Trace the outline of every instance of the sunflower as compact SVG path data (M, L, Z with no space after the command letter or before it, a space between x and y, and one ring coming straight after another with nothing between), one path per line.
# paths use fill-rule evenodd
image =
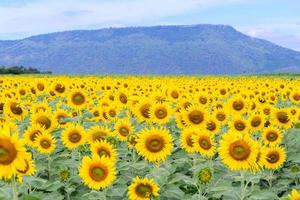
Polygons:
M133 110L134 115L135 115L140 122L147 121L149 121L150 117L150 110L152 103L150 100L146 99L141 99L135 106Z
M108 100L104 98L104 99L99 100L98 104L99 106L99 107L103 108L108 107L111 102Z
M36 87L38 92L44 92L46 89L47 82L46 84L45 81L42 79L38 79L40 80L36 80L35 83Z
M58 126L56 122L53 118L51 113L49 112L44 112L40 110L32 115L30 120L32 125L38 125L44 127L47 131L51 131Z
M200 131L193 135L192 134L192 139L194 146L195 151L201 154L202 155L209 157L211 157L213 156L215 152L215 148L216 144L215 144L213 135L208 132Z
M41 125L34 125L30 127L25 131L23 136L27 145L31 147L34 147L35 146L34 143L35 140L38 135L43 133L48 132L45 128L40 126Z
M263 95L257 95L256 97L256 101L260 106L263 105L268 104L268 101L267 96Z
M66 94L66 88L67 88L65 84L66 83L58 82L53 82L52 87L52 91L51 89L50 94L51 96L55 95L58 96L62 96Z
M273 170L278 169L282 166L286 159L286 153L284 148L277 146L276 147L272 147L268 148L266 147L262 149L261 155L262 159L260 161L263 166L267 169L271 169Z
M220 128L219 122L213 118L212 117L208 117L208 118L205 122L205 129L208 133L213 134L219 133L218 132Z
M0 113L2 116L4 108L4 103L2 102L0 102ZM1 94L0 96L1 98Z
M232 170L250 170L254 168L258 168L256 166L256 161L258 156L259 150L258 146L259 148L258 142L257 142L250 138L251 137L247 134L242 134L238 132L229 132L231 133L224 134L221 140L220 141L220 146L218 150L219 154L220 157L224 164L230 168Z
M167 94L171 101L172 100L174 102L175 102L179 99L181 95L181 91L176 88L178 87L171 87L167 89Z
M268 105L264 105L259 109L261 109L263 114L266 116L270 116L271 114L272 113L273 113L274 108L270 105L266 104Z
M51 112L51 108L49 104L44 102L40 102L32 104L31 108L30 106L30 110L32 113L36 113L40 111L43 112Z
M146 178L142 179L138 177L136 177L133 179L133 183L130 183L132 184L128 186L128 194L129 200L150 200L152 196L153 197L158 197L160 188L159 187L154 181L155 180Z
M24 146L24 142L18 138L16 134L12 135L10 135L8 128L4 128L0 130L0 179L3 179L8 180L12 178L12 176L16 175L18 169L24 170L26 168L26 164L24 160L24 158L26 155L26 150Z
M69 149L73 149L81 145L85 144L86 140L86 136L85 131L83 127L79 125L69 124L63 132L62 131L61 137L63 144Z
M166 101L166 97L163 93L163 91L162 91L158 89L159 90L153 91L151 93L151 98L152 98L154 103L162 103Z
M6 118L1 118L0 116L0 131L2 127L2 129L6 129L10 131L11 132L16 132L18 131L18 127L14 121L14 119Z
M25 96L28 91L26 91L28 90L24 88L20 88L19 91L20 96Z
M121 119L117 121L114 128L114 135L116 135L118 139L122 140L120 141L125 141L127 140L127 136L131 133L133 129L131 123L129 119Z
M232 131L243 132L243 133L247 133L250 128L249 121L245 119L244 119L240 116L236 116L229 122L229 126Z
M291 119L291 113L286 109L274 109L272 114L272 118L274 122L273 126L274 125L275 125L281 128L282 128L286 129L291 127L293 122Z
M119 112L120 114L121 109L122 108L118 105L114 103L110 104L108 105L110 106L105 107L104 111L105 116L103 116L104 118L105 119L109 121L112 121L117 119Z
M35 138L34 145L36 147L37 151L43 154L50 154L55 150L56 146L56 140L48 133L44 133L40 134Z
M127 140L127 144L129 148L134 148L137 143L137 141L138 135L136 134L130 134L132 135L128 135Z
M112 135L112 134L111 130L105 127L97 126L99 125L95 125L93 126L88 130L87 135L87 140L90 144L96 141L100 141L103 140Z
M31 94L35 96L37 93L36 88L35 87L31 87L30 90Z
M184 129L188 127L185 123L183 119L183 117L184 117L182 113L176 113L175 118L176 126L180 129Z
M150 129L145 129L138 135L136 147L138 154L142 156L149 161L159 163L160 161L164 161L171 153L173 146L172 140L173 140L172 136L169 132L169 131L165 129L152 128Z
M300 194L294 187L291 192L292 193L287 196L291 199L289 200L300 200Z
M160 124L165 124L170 121L170 119L172 115L172 110L170 106L166 103L157 103L153 105L152 106L149 111L150 116L150 120L155 123Z
M290 93L290 97L289 97L292 102L296 104L299 104L300 102L300 92L298 91L294 91Z
M196 129L192 128L184 128L182 132L180 137L180 141L181 147L189 153L191 153L195 152L194 144L192 138L193 135L197 134L197 133Z
M27 152L26 153L23 159L24 159L25 164L25 168L17 169L17 179L19 183L22 183L23 181L23 176L30 176L34 174L36 170L34 162L32 158L32 154Z
M300 122L300 108L298 108L295 118L295 122Z
M248 102L241 96L235 96L235 97L229 100L227 104L227 109L228 111L233 113L236 114L242 114L246 112L248 108Z
M99 110L99 114L100 116L99 117L100 121L104 121L105 122L109 121L109 117L107 115L107 111L103 109L101 110Z
M261 114L254 114L250 116L248 120L249 121L250 129L253 131L261 130L264 126L265 122L264 116Z
M274 128L267 128L263 131L262 136L262 141L265 142L263 143L271 146L275 146L281 143L282 141L283 135L281 131L277 128L273 127Z
M125 91L125 90L121 91L118 91L116 97L120 104L125 105L127 105L128 101L128 96Z
M226 97L228 93L229 89L225 87L223 87L219 89L219 94L223 96L221 97Z
M257 146L256 147L258 151L258 153L256 159L256 165L253 165L251 169L251 172L255 173L263 170L264 167L261 161L262 159L261 152L264 147L262 143L258 142L256 142Z
M91 158L87 156L84 156L81 163L79 171L79 174L84 184L88 186L91 189L97 190L106 188L107 187L111 185L116 178L116 172L114 164L109 158L105 157L95 157Z
M207 117L207 113L202 107L193 105L191 106L189 106L187 110L183 112L183 119L184 123L188 126L195 127L200 127L204 125L206 117Z
M54 118L56 119L56 123L58 123L60 127L63 127L67 125L66 119L70 117L70 114L65 110L61 109L57 109L54 114Z
M192 106L192 101L189 99L181 98L177 104L176 108L176 112L180 112L182 110L187 110L189 106Z
M97 121L101 121L102 119L101 113L102 114L100 109L96 107L97 108L93 107L95 108L91 108L90 111L92 115L90 118L92 120Z
M97 156L101 157L105 157L109 158L112 162L115 162L117 158L117 153L115 149L111 144L104 140L100 141L96 141L93 143L92 143L90 148L92 153L93 157Z
M260 106L259 108L258 104L259 105L257 102L253 101L249 101L249 112L252 113L250 112L255 112L259 111Z
M220 109L216 109L212 112L214 113L212 114L217 121L222 124L225 124L227 120L228 116L224 109L222 109L218 108Z
M205 105L209 103L209 94L206 92L201 92L203 93L199 94L198 98L198 102L203 105Z
M14 100L8 100L8 101L4 103L4 107L3 108L4 114L8 117L10 117L14 119L21 120L27 115L27 111L22 104Z
M290 115L290 119L294 124L298 119L297 118L299 114L299 108L295 106L291 106L288 110L290 111L288 112L292 115Z
M81 90L75 90L77 91L73 91L69 93L67 103L68 101L68 105L69 105L75 109L79 109L79 110L86 107L87 105L88 100L89 102L88 98L87 94L86 94Z

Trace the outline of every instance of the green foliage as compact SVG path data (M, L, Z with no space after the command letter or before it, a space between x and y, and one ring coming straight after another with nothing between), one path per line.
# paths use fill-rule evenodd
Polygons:
M10 67L0 66L0 74L15 74L13 75L21 74L49 74L53 73L49 71L45 72L40 72L38 69L30 67L28 68L26 68L22 66L16 66Z
M211 159L203 157L198 154L188 154L175 143L175 147L171 156L158 167L150 163L139 157L136 151L127 147L127 144L117 141L115 146L118 153L117 170L117 179L112 186L107 189L100 191L91 190L84 186L78 174L78 169L82 156L89 154L88 147L84 146L71 151L67 149L59 142L55 152L50 156L33 153L36 164L37 172L34 177L24 177L24 183L17 188L21 199L26 200L53 200L72 199L77 200L92 199L90 200L103 199L112 200L127 199L127 187L135 176L153 178L160 187L160 196L156 199L171 200L180 200L184 199L199 200L212 200L216 199L233 200L268 200L285 199L293 186L299 189L300 177L300 160L299 156L300 148L300 129L290 129L286 135L284 143L287 151L288 159L282 169L274 171L264 171L253 174L249 172L233 172L226 168L221 162L217 156ZM0 199L10 199L11 195L11 189L10 184L0 183ZM174 133L175 141L179 140L179 134L180 130L176 128L174 119L167 127ZM204 172L207 173L207 169L211 174L212 178L204 183L199 179L199 174ZM62 130L60 129L52 133L57 139L60 135ZM84 127L90 127L89 123L79 119ZM143 128L144 124L138 124L138 129ZM26 126L22 126L21 132L25 130Z

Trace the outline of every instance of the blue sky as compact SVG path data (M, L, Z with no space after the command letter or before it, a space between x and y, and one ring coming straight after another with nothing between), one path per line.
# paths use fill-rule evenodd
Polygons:
M19 39L33 35L67 30L82 29L96 29L106 27L140 26L190 24L224 24L231 25L240 31L251 36L266 39L283 46L300 51L300 0L0 0L0 40L15 39Z

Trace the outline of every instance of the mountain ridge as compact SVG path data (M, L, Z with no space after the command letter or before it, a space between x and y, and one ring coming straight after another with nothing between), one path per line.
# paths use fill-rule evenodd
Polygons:
M95 73L108 74L112 73L121 74L232 74L277 72L288 69L298 72L300 71L300 52L288 49L262 39L251 37L239 32L231 26L223 25L197 24L199 25L175 25L161 26L108 28L93 30L75 30L51 33L34 36L18 40L0 40L0 65L19 65L36 67L40 70L47 71L51 70L55 73Z

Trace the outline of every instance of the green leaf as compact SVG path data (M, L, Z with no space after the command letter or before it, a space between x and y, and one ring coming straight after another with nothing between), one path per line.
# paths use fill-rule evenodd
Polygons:
M175 173L177 174L174 174L172 179L169 182L169 184L173 184L176 183L181 182L192 185L194 182L192 178L183 174L179 173Z
M51 182L45 185L44 186L44 190L49 191L51 192L56 191L60 188L64 186L64 184L59 181L54 181L56 182Z
M65 197L57 192L50 193L36 192L32 192L32 193L25 196L24 197L23 199L30 200L63 200L64 198Z
M175 200L177 199L182 200L184 195L184 192L177 186L173 184L171 185L167 185L164 192L161 195L163 200L164 198L168 199L172 199Z
M108 189L107 194L108 197L124 197L126 195L127 189L127 185L114 185L113 187Z
M36 197L32 195L25 195L23 198L23 200L41 200L41 198Z
M41 178L30 176L28 177L26 177L26 182L31 185L32 188L43 189L45 188L43 187L47 184L47 180Z
M91 192L87 193L80 198L81 199L97 200L102 199L106 199L105 193L102 191L96 191L92 190Z
M192 200L208 200L208 198L200 194L196 194L192 196L191 199Z
M225 195L232 198L232 199L236 199L237 195L236 197L237 192L236 194L237 189L234 187L232 185L231 181L228 181L224 180L217 183L219 184L215 186L211 186L209 189L209 193L211 193L213 197L217 198L221 198L224 194Z
M263 200L278 199L278 196L273 192L269 190L255 190L251 193L251 197L250 195L249 200Z

